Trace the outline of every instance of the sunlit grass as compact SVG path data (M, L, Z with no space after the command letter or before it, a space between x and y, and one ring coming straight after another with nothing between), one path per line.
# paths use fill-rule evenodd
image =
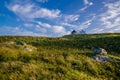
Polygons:
M120 43L119 39L120 37L114 36L116 37L112 38L112 36L108 38L102 38L98 39L98 38L94 36L94 41L92 37L93 42L92 43L90 36L87 40L87 35L85 38L81 39L80 40L81 36L80 36L72 38L71 36L70 38L66 37L62 38L58 38L30 37L0 37L0 80L119 80L120 70L120 63L118 62L112 61L115 60L119 61L120 57L119 50L115 51L117 47L117 50L119 45L115 46L117 45L115 44ZM101 63L94 60L90 57L94 56L93 51L97 44L98 47L100 43L106 50L109 48L108 52L108 56L112 59L109 62ZM27 43L27 45L25 45L7 44L11 41L16 42L18 39ZM29 51L25 50L26 47L32 49L32 51ZM104 47L108 45L111 44L113 45L110 47ZM108 40L111 39L115 42L109 42L112 40ZM100 41L103 41L102 44ZM104 42L109 41L106 43Z

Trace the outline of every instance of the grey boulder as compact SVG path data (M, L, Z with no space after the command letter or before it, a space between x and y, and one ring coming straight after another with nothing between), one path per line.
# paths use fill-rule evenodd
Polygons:
M96 48L98 49L94 49L93 53L95 54L106 55L107 53L107 51L105 49L101 48Z
M98 62L107 62L111 59L107 56L93 56L92 58Z

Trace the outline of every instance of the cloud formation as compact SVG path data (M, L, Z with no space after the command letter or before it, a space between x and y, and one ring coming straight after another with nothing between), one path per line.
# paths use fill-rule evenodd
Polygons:
M37 36L41 35L45 36L43 34L39 34L32 31L26 30L19 27L15 27L7 26L2 26L4 27L0 27L0 31L1 30L3 34L1 35L11 35L24 36Z
M40 7L32 3L28 3L23 5L24 4L20 5L22 4L12 3L8 5L7 4L7 8L12 11L21 18L24 19L25 18L29 19L42 18L51 18L49 19L54 18L56 18L60 16L60 10L57 9L57 10L52 9L54 10L48 10L50 9Z
M120 1L119 0L113 3L108 3L104 4L105 9L106 7L106 12L103 13L99 16L101 17L100 20L102 23L102 27L103 25L105 29L111 30L112 28L113 33L115 31L119 31L120 29Z
M25 35L25 31L31 35L32 32L35 35L39 34L40 35L57 36L65 35L68 34L74 29L78 31L82 30L88 30L88 33L106 32L114 32L120 31L120 23L119 25L120 19L120 2L119 0L112 2L114 3L108 2L104 3L102 6L105 10L102 11L104 12L98 13L94 12L93 14L91 10L91 13L87 12L87 9L91 6L95 6L92 4L94 3L89 0L83 0L84 6L85 7L81 8L82 13L78 12L76 13L74 12L67 13L62 11L59 7L57 8L42 7L43 3L47 3L48 1L49 0L35 0L33 3L32 0L26 0L25 2L17 1L18 0L11 2L6 5L6 7L16 15L18 16L16 17L21 19L19 19L19 23L21 21L22 22L20 26L17 28L20 29L15 31L19 31L16 34L23 32ZM14 30L11 26L10 28L6 28L6 29L10 29L14 31ZM38 2L39 1L39 3L35 3ZM78 11L78 9L76 10Z
M84 0L84 4L87 5L93 5L93 3L88 1L89 0Z
M101 13L96 16L96 18L95 18L93 23L92 24L93 28L90 30L88 31L91 33L99 33L114 32L120 32L120 1L118 0L117 0L113 2L104 2L103 6L105 10L103 10L105 11Z
M80 11L84 11L88 8L93 5L93 2L89 2L88 0L83 0L85 6L84 7L80 9Z
M62 24L64 23L72 25L76 26L78 26L73 24L73 23L78 20L79 20L80 15L76 14L62 14L60 10L58 9L52 9L52 10L38 6L33 3L32 3L28 1L26 3L20 2L13 2L7 5L7 8L14 13L23 20L26 22L23 25L27 30L32 31L32 29L34 33L34 31L37 32L39 34L49 34L50 36L54 35L55 36L65 35L70 33L70 31L67 31L66 27L67 26ZM52 20L54 24L46 23L48 22L43 22L39 20L35 20L39 18L41 19L45 19L49 21L51 21ZM47 0L39 0L40 2L44 2L42 3L49 1Z
M64 21L67 22L73 22L78 20L80 16L81 15L65 15L64 17Z
M52 36L52 35L56 36L65 35L70 33L71 32L67 31L65 27L60 25L52 25L47 23L39 22L41 21L37 21L31 24L32 23L26 23L23 25L31 30L36 32L40 34L40 33L43 34L48 34L48 36Z

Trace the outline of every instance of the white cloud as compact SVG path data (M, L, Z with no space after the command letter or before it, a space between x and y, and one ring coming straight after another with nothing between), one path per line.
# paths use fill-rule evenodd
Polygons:
M66 22L70 22L77 21L79 19L80 15L64 15L64 21Z
M92 30L92 33L100 33L104 31L103 27L102 29L98 28L96 28Z
M79 24L77 28L78 30L82 30L83 28L83 30L88 28L91 24L93 20L94 19L89 19L89 20L82 22L84 23Z
M22 4L10 3L12 4L7 5L7 8L15 13L15 14L24 19L25 18L31 19L40 18L51 18L49 19L54 18L56 18L60 16L60 10L56 9L57 10L52 9L54 10L48 10L50 9L40 7L33 4L27 3L28 4L24 4L20 5Z
M46 33L48 28L50 28L52 26L46 23L43 23L39 21L40 22L34 22L30 23L29 21L29 23L25 23L24 26L28 28L26 29L29 29L36 32L42 33Z
M42 27L39 25L35 25L35 31L41 33L46 33L47 31L47 29L43 27Z
M28 33L30 32L34 34L32 35L39 35L37 34L41 35L45 34L54 36L58 36L65 35L71 33L67 30L74 30L72 29L79 30L88 28L91 24L92 20L90 19L86 21L82 22L79 23L78 20L79 22L80 15L76 14L62 14L60 10L56 9L48 10L50 9L40 7L40 6L35 5L37 4L31 3L30 2L23 4L25 3L19 2L21 3L16 3L14 2L9 4L8 3L7 8L12 11L18 16L25 21L23 25L26 30L24 30L23 29L23 34L27 35L25 33L25 31ZM89 8L87 7L93 5L93 3L88 1L89 0L87 0L85 4L86 8ZM44 3L45 0L39 0L39 1ZM21 29L20 31L17 32L21 33L22 31ZM50 19L51 24L46 22L49 22ZM45 20L42 22L43 19L48 19L46 20ZM37 18L43 18L42 20Z
M61 18L56 21L58 25L65 26L65 27L69 27L70 29L74 27L76 27L77 23L76 25L77 21L79 21L80 15L76 14L65 14L61 16Z
M89 2L88 0L84 0L84 2L86 5L90 3Z
M53 26L53 31L56 33L65 33L66 32L64 27L62 26Z
M115 28L114 27L114 31L115 31L119 32L120 30L120 26Z
M49 33L49 34L57 36L64 35L69 33L69 31L65 31L67 30L63 27L65 26L56 25L52 25L47 23L37 22L40 28L41 25L43 27L40 29L38 30L42 30ZM42 29L43 28L47 30L46 31Z
M35 4L28 1L25 3L24 3L20 1L18 3L14 2L11 3L7 5L7 8L12 11L18 16L25 21L28 21L24 24L22 25L26 27L26 29L31 30L33 29L34 30L37 32L39 32L49 34L51 31L51 34L56 35L60 36L59 35L67 34L70 32L66 30L66 26L65 28L61 23L68 23L66 24L72 23L78 20L79 20L80 15L74 14L61 14L61 11L57 9L54 9L50 10L46 8L41 8L43 7L38 6ZM53 20L55 21L53 22L54 21L50 21L54 23L52 24L52 25L45 22L44 23L38 20L35 19L37 19L40 18L47 19L48 21L52 19ZM46 2L49 0L38 0L41 2ZM72 25L74 26L74 24L69 24Z
M71 24L66 22L62 22L64 23L61 23L61 25L70 27L71 28L77 27L77 25Z
M104 12L103 12L98 15L97 16L94 21L95 21L92 26L93 28L90 30L88 31L91 33L98 33L113 32L120 32L120 0L117 0L112 3L110 2L105 3L105 1L103 6L104 8Z
M89 7L87 6L86 6L82 8L81 7L80 11L84 11Z
M93 2L89 2L88 0L83 0L85 6L84 7L80 9L80 11L84 11L88 8L93 5Z
M103 5L106 7L106 10L107 8L106 12L102 13L100 16L100 20L102 23L102 24L106 29L116 28L120 26L120 1L117 1L113 3L107 3ZM113 30L114 30L115 29L113 29Z
M70 30L74 30L73 29L78 31L88 29L86 28L90 28L88 27L93 23L91 22L95 19L93 18L88 20L87 20L83 22L79 22L81 23L77 22L76 24L65 23L61 23L61 25L68 27L69 27Z
M39 21L38 20L37 24L46 28L51 28L52 26L51 25L47 23L43 23Z
M24 26L27 27L32 27L35 26L31 23L25 23Z
M88 1L89 0L84 0L84 4L87 5L93 5L93 3Z
M29 30L35 31L35 32L39 34L39 33L48 35L49 36L58 36L65 35L70 33L71 32L67 31L65 27L61 25L53 25L46 23L45 23L38 21L34 21L36 22L29 23L25 23L24 26L28 28L29 28Z
M0 27L1 32L2 30L2 35L16 35L20 36L18 35L22 36L20 35L27 36L38 36L38 34L31 31L25 30L21 29L23 28L18 27L14 27L6 26L2 26L4 27ZM39 33L39 35L40 35L40 34Z
M90 2L89 5L92 6L93 4L93 2Z

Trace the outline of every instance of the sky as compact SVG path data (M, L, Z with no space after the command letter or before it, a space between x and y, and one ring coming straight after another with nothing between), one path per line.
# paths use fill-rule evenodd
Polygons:
M112 33L114 32L119 33L120 31L120 0L0 0L0 35L11 35L30 36L43 36L56 37L70 34L72 30L76 30L78 33L82 30L87 31L85 32L89 34L100 33Z

